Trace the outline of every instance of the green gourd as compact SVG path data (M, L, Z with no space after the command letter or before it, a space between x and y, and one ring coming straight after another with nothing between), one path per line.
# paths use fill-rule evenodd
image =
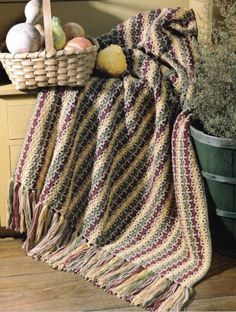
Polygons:
M60 20L58 17L52 17L52 27L53 41L54 47L56 50L60 50L63 49L66 43L66 37L65 33L62 28Z

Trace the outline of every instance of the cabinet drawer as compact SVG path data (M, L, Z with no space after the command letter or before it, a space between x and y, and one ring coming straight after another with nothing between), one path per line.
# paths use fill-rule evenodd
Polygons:
M26 131L28 127L29 122L32 112L33 106L35 102L35 97L28 97L21 96L23 97L13 98L7 99L7 106L8 128L8 135L10 140L15 139L23 139L25 136Z

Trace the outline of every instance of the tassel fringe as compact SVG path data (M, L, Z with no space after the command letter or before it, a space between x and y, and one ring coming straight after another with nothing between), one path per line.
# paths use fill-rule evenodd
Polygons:
M117 296L129 302L133 305L138 306L150 311L180 311L185 304L189 300L192 293L192 289L176 284L170 280L166 279L151 271L108 253L95 246L90 246L84 239L80 237L80 245L75 248L66 247L59 251L59 255L54 254L46 260L53 268L79 274L96 285ZM78 241L78 237L70 243L73 245L76 240ZM69 248L70 250L68 255Z
M12 179L9 184L9 190L7 203L8 205L7 228L14 230L21 233L25 232L29 232L31 225L33 212L35 208L35 201L36 203L35 194L35 190L28 190L23 186L19 183L15 183Z

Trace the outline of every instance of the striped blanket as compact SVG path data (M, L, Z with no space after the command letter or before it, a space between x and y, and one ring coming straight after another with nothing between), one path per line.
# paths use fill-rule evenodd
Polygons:
M117 296L150 311L165 311L182 309L192 294L192 286L206 274L211 262L211 246L204 189L189 133L190 116L180 111L181 104L189 93L191 80L194 72L194 53L190 40L196 36L196 25L193 12L179 9L164 9L141 13L120 24L109 33L98 38L101 48L113 44L120 44L127 58L128 70L121 78L108 78L95 73L85 87L48 89L40 91L15 174L10 184L8 226L17 231L28 233L24 246L28 255L46 262L55 268L79 274Z

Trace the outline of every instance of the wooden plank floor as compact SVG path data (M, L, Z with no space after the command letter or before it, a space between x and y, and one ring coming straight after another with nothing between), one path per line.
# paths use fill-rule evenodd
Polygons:
M141 309L131 306L127 303L105 292L91 283L82 279L80 276L54 270L44 263L37 261L25 256L21 247L22 243L19 239L17 240L8 238L6 239L0 239L0 312L70 312L95 311L100 312L104 311L111 312L142 311ZM192 302L188 307L188 311L236 311L236 259L228 259L218 255L214 255L212 267L207 277L195 287L196 293Z

